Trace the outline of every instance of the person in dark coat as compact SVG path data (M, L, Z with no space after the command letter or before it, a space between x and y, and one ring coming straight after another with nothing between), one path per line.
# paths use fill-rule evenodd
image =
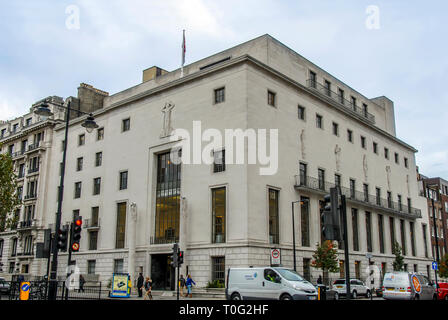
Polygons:
M317 280L317 284L322 284L322 278L320 274Z
M138 278L137 283L138 293L139 297L142 297L142 292L143 294L142 290L144 283L144 278L142 274L143 273L140 273Z

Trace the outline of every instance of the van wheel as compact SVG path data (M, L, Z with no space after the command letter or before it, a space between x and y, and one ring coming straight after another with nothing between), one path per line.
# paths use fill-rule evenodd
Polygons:
M280 299L281 300L292 300L292 298L289 294L285 294L281 296Z
M352 299L357 299L357 293L358 292L354 291L352 293Z
M334 298L334 300L339 300L339 294L337 293L335 293Z
M419 295L415 295L414 300L420 300L420 299Z
M366 298L368 298L369 299L371 295L370 291L368 289L366 293Z
M233 293L231 296L231 300L233 300L237 301L242 300L240 294L236 293Z
M447 301L448 301L448 293L446 296L445 294L444 300Z

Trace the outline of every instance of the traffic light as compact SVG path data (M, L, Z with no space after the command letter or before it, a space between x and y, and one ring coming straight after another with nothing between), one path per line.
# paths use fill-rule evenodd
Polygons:
M71 250L75 252L79 251L81 235L82 227L82 217L80 216L75 216L74 219L72 226L73 226L72 237Z
M65 252L67 249L68 234L69 228L67 225L63 225L61 229L58 230L57 235L57 248L60 250Z
M339 196L338 188L330 188L330 194L324 195L324 207L321 212L322 230L323 235L326 240L334 240L341 241L340 224Z
M171 264L174 268L178 267L178 255L179 247L177 243L176 243L173 245L171 259L172 260Z
M178 253L178 257L177 262L179 267L182 263L183 264L184 253L183 251L179 251Z

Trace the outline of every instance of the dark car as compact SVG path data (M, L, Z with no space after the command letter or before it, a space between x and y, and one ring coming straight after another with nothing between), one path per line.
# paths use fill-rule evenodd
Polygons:
M8 294L10 291L10 283L6 281L5 280L4 278L0 278L0 293L4 294Z

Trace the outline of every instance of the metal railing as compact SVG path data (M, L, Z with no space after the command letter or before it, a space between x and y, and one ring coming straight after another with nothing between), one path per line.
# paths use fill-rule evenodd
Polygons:
M36 149L40 146L40 141L37 141L37 142L28 146L28 150L26 151L32 151Z
M173 236L159 237L151 236L150 240L150 244L172 244L176 243L179 241L179 237Z
M347 201L357 202L375 208L391 211L410 218L421 218L421 210L407 206L401 203L395 202L389 199L385 199L363 192L361 192L341 186L341 193L346 196ZM322 193L329 193L331 188L335 187L336 184L325 181L308 176L300 175L295 175L295 188L304 188Z
M350 110L361 116L371 122L375 124L375 119L374 115L352 103L351 101L345 99L344 97L337 93L332 91L328 88L314 80L308 78L307 82L307 86L318 92L322 95L330 98L346 109Z

